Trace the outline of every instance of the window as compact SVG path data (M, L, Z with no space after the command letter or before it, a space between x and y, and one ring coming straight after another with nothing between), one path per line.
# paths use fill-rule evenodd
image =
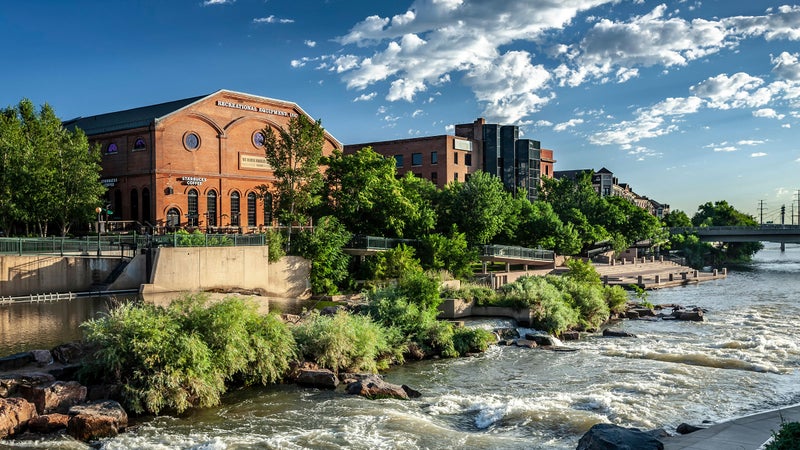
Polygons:
M257 226L256 221L256 197L255 193L251 192L247 194L247 223L248 227L253 227Z
M272 214L273 202L273 197L271 193L266 193L263 198L264 208L264 225L268 226L272 226L273 220Z
M142 188L142 220L146 225L151 221L150 206L150 193L148 188Z
M109 143L106 148L106 154L114 154L118 153L118 148L117 144L113 143Z
M260 131L256 131L253 135L252 140L253 144L257 147L262 147L264 146L265 138L265 134Z
M459 180L458 175L458 173L454 173L454 180L457 181Z
M195 189L190 189L188 193L188 201L187 224L190 226L198 226L198 191Z
M465 173L464 180L466 182L468 182L470 178L471 174L467 173L466 175Z
M116 189L114 193L114 202L112 208L112 212L111 216L112 216L114 220L119 220L122 216L122 192L120 189Z
M472 166L472 155L468 153L464 155L464 164L467 166Z
M403 155L396 155L394 156L396 163L396 167L399 168L403 167Z
M166 217L166 226L172 228L176 228L180 226L180 211L176 208L172 208L168 210Z
M146 144L144 139L142 138L137 138L134 143L133 147L133 151L142 151L146 149Z
M196 133L192 132L187 132L184 136L183 142L186 149L189 150L197 150L200 146L200 137Z
M130 191L131 218L132 220L139 221L139 205L138 192L135 188Z
M422 164L422 154L420 153L413 153L412 156L412 166L421 166Z
M459 154L456 152L453 153L453 159L455 165L459 164Z
M432 151L431 154L431 164L437 164L438 162L438 152L436 151Z
M212 227L217 225L217 196L216 191L212 190L207 193L207 214L206 212L207 220L207 226Z
M230 196L230 226L240 226L240 196L238 192L232 192Z

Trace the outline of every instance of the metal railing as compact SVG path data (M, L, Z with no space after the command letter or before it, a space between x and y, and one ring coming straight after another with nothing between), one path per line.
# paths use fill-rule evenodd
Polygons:
M481 247L481 257L490 258L510 258L523 260L542 261L555 261L554 252L549 250L510 246L496 245L485 245Z
M395 248L400 244L409 244L415 242L415 240L411 239L390 238L371 236L358 235L353 237L346 246L346 248L369 250L387 250Z

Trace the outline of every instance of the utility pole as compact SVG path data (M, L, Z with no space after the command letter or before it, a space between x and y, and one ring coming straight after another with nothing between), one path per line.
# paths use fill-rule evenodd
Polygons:
M759 200L759 222L762 226L763 225L763 221L764 205L764 200Z
M781 225L784 225L785 223L785 205L782 205L781 208L781 214L780 212L781 220Z

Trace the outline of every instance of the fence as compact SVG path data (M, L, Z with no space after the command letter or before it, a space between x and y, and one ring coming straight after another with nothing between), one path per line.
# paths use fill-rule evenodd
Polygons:
M131 256L138 248L161 247L193 247L204 246L208 247L229 246L261 246L266 245L266 239L264 234L249 234L245 235L229 234L193 234L175 233L160 235L143 235L134 233L123 235L95 236L88 236L81 238L50 237L46 238L0 238L0 254L26 255L31 254L100 256L104 254L110 255Z

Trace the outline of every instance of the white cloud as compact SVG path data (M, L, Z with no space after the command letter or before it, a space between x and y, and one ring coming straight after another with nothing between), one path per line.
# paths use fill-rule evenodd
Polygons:
M352 102L367 101L371 100L377 96L377 92L372 92L367 94L363 94L357 97Z
M445 126L445 132L448 133L453 133L455 129L455 125L454 124L450 124Z
M737 142L738 145L753 146L760 145L766 143L766 141L762 140L741 140Z
M539 127L549 127L553 125L554 124L550 121L542 119L535 122L534 125L538 126Z
M755 153L751 153L751 155L750 156L754 158L767 156L767 153L761 152L757 152Z
M412 118L415 118L423 114L424 112L424 111L420 109L416 109L412 114Z
M399 120L400 118L399 116L395 116L387 115L385 116L384 116L383 120L387 122L395 122Z
M783 114L778 114L774 109L770 108L764 108L752 112L752 116L756 117L771 118L781 120L786 116Z
M557 124L553 128L554 131L561 132L581 124L584 123L584 119L571 119L571 120Z
M279 23L283 24L290 23L294 23L294 19L277 18L273 15L269 15L271 16L260 18L254 18L252 22L256 24L260 24L269 23L267 24L275 23Z
M781 127L783 128L787 128L787 129L791 128L791 124L785 123L787 124L782 124Z
M636 146L638 147L628 149L628 155L635 156L637 161L642 161L648 158L654 157L661 156L661 153L651 149L644 146Z
M766 103L765 99L759 96L754 96L752 91L765 83L761 78L755 77L745 73L739 72L730 77L726 74L721 74L710 78L690 88L695 95L705 98L708 102L708 106L713 108L722 109L739 108L747 106L753 107L762 105Z
M235 0L206 0L203 2L203 6L231 4L235 2Z
M713 147L713 151L716 152L733 152L738 150L738 148L734 146L721 146L717 147Z
M304 43L307 46L311 48L315 47L316 46L316 42L312 40L305 40Z

